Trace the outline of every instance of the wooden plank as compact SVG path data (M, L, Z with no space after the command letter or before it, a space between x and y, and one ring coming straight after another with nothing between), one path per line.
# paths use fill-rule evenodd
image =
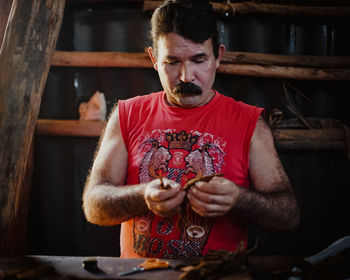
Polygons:
M278 129L272 130L276 145L277 149L284 150L319 150L342 151L346 151L348 148L346 142L345 130L341 127L337 128L308 129Z
M261 65L284 66L313 67L318 68L324 67L325 68L350 68L350 56L322 56L300 55L291 55L269 54L265 53L243 52L225 52L222 59L221 64L254 64Z
M318 6L310 6L290 5L270 4L266 3L246 2L239 3L234 3L230 5L223 4L219 3L213 4L213 8L217 11L226 14L232 15L263 14L268 15L291 16L345 16L350 14L350 9L349 5L340 7Z
M23 202L28 198L24 197L28 192L24 183L29 154L36 121L38 116L42 94L57 40L63 16L65 0L36 0L30 1L14 0L8 22L7 29L0 54L0 143L0 198L0 210L1 214L0 225L0 256L9 256L23 253L24 248L20 246L21 242L16 239L16 232L23 229L23 217L27 211Z
M350 56L320 56L298 55L287 55L271 54L248 52L230 52L228 51L224 53L221 63L224 64L244 64L276 66L291 66L323 68L335 68L350 67ZM52 66L93 67L153 67L150 59L147 53L138 53L116 52L82 52L56 51L52 61Z
M2 45L3 37L6 29L9 13L10 15L10 12L13 0L3 0L1 1L0 2L0 50Z
M300 80L350 80L350 69L340 68L309 68L303 67L281 66L258 65L246 64L220 64L217 72L220 73L235 75L240 75L256 77L289 79Z
M276 144L276 149L279 150L299 150L320 151L340 151L342 152L347 151L347 147L345 142L343 141L322 141L306 140L300 141L294 140L296 141L278 141L274 144Z
M36 125L35 134L40 135L63 136L69 136L92 137L100 137L107 122L98 121L76 120L59 120L43 119L39 119Z
M311 129L277 129L273 130L274 137L280 141L290 141L295 140L300 141L306 139L311 141L315 140L324 141L344 141L345 138L344 129L340 127L341 128L333 128Z
M276 129L272 130L273 135L277 146L283 149L298 149L319 150L323 150L327 149L332 150L346 150L347 148L344 129L340 127L338 128L310 129ZM100 137L107 122L95 121L73 120L61 120L39 119L36 126L35 135L62 136L95 137Z
M218 69L218 73L259 77L292 79L303 80L350 80L350 69L346 68L338 68L338 66L350 67L350 57L331 57L309 56L290 56L267 54L248 53L236 52L227 52L224 56L221 64ZM150 68L154 66L146 53L101 52L76 52L56 51L51 66L82 67L135 67ZM320 67L316 67L318 58L320 62ZM299 67L293 66L294 65L299 65Z
M52 62L52 66L93 67L143 67L147 68L154 67L148 55L143 53L134 53L112 52L76 52L60 51L56 51L53 58Z
M232 4L212 2L211 3L215 12L233 16L236 15L259 14L264 14L286 16L343 16L350 15L350 7L348 4L343 6L318 6L286 5L263 3L250 2L248 1L236 3L230 3ZM144 2L143 11L154 11L163 1L149 1L145 0Z

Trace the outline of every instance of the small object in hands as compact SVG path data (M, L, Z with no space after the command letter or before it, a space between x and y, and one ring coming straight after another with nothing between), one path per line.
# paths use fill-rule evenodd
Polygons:
M132 269L131 270L119 273L119 276L124 276L132 274L139 272L157 269L164 268L169 268L170 266L169 262L155 258L150 258L148 259L147 259L137 267L135 267Z
M159 176L161 182L160 185L160 189L165 190L170 189L170 185L165 186L164 183L163 178L160 174L160 178Z
M189 190L189 188L193 186L195 183L200 181L204 182L208 182L214 177L220 177L224 175L223 173L215 173L215 174L207 176L199 177L201 178L192 179L187 182L184 187L184 190Z
M87 258L83 260L83 262L82 267L86 270L91 271L95 271L99 270L97 264L97 259L94 257L90 257L92 258Z

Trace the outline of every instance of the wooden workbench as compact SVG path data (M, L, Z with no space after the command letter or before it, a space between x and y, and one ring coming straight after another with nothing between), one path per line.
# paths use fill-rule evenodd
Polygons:
M140 264L145 259L126 259L114 257L96 257L98 267L98 271L88 271L83 268L82 263L88 257L42 256L26 256L17 258L0 258L0 279L6 279L6 277L13 279L32 279L53 280L76 279L138 279L169 280L178 279L182 271L176 271L174 267L182 261L176 260L168 260L173 268L143 272L126 276L119 276L119 272L127 271ZM244 280L251 280L249 272L230 275L228 275L221 279Z

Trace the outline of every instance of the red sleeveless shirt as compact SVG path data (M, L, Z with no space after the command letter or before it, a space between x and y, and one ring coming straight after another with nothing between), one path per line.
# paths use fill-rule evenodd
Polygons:
M216 92L214 98L206 105L190 109L168 106L165 102L164 91L119 101L119 110L120 126L123 138L128 154L128 168L127 185L137 184L153 180L162 176L176 181L183 185L192 178L223 172L225 177L240 186L250 188L250 182L248 174L249 164L249 146L258 119L263 109L240 102ZM235 250L242 239L247 245L247 229L244 221L232 213L216 218L203 218L187 207L186 219L177 215L171 218L162 218L149 211L143 214L123 223L121 229L121 257L152 257L175 258L199 256L211 249L216 250L220 249Z

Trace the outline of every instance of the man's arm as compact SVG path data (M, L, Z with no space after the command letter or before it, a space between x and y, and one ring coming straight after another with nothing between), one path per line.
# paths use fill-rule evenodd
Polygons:
M160 180L158 179L152 181L144 184L124 186L127 173L128 155L120 129L118 109L116 106L110 117L101 141L83 193L83 207L87 220L92 223L106 226L119 224L149 209L155 213L162 216L170 216L179 211L185 193L181 189L180 185L172 181L164 179L163 184L172 188L169 190L160 190Z
M253 186L252 190L238 186L228 179L217 177L213 178L209 183L199 182L189 191L189 199L194 210L199 214L203 216L210 217L222 216L231 211L245 218L254 224L264 229L277 230L287 230L295 228L299 221L299 209L288 178L283 168L274 146L272 133L264 120L260 117L257 123L251 142L249 156L249 171Z
M83 207L87 220L92 223L102 225L113 225L118 224L130 218L147 210L147 207L144 198L144 185L131 186L125 187L124 184L127 172L128 155L120 130L118 109L117 105L111 114L103 135L100 141L93 165L86 183L83 194Z
M264 229L279 230L289 230L294 228L298 225L300 216L298 204L295 197L289 180L283 168L275 148L272 134L270 129L264 120L260 117L258 121L252 138L249 155L249 171L253 186L252 190L241 188L239 190L237 200L233 208L240 215L246 218L256 225Z

